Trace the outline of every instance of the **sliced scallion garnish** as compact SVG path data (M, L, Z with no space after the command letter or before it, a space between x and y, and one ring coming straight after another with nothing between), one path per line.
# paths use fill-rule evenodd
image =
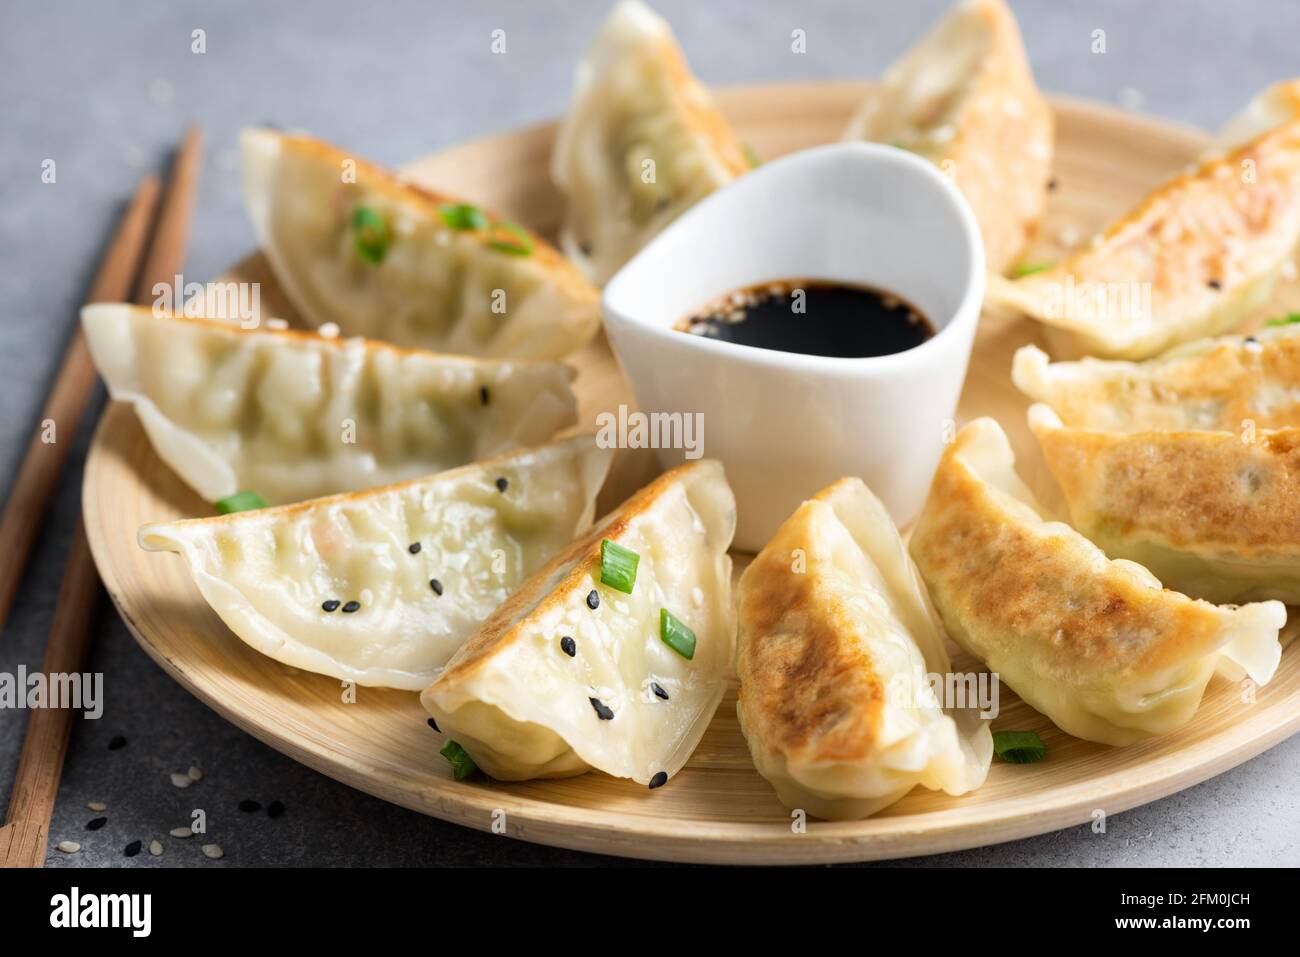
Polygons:
M1272 327L1289 325L1290 324L1300 323L1300 313L1295 312L1291 312L1284 316L1275 318L1267 321L1266 325Z
M1046 752L1046 747L1036 732L1028 731L994 731L993 735L994 749L1000 759L1009 763L1026 764L1042 760Z
M445 225L454 230L463 231L485 229L488 225L488 219L480 208L471 204L452 204L441 205L439 211L440 217Z
M477 767L472 758L458 742L449 739L439 753L447 759L452 767L454 781L460 781L466 779L476 771Z
M677 618L665 608L661 608L660 635L662 641L680 655L689 660L693 659L696 648L696 635L688 626Z
M1038 263L1026 263L1016 266L1013 270L1013 274L1015 278L1020 278L1050 269L1055 264L1051 262L1042 262Z
M639 560L639 556L636 552L608 539L603 539L601 543L601 583L626 594L632 593L635 582Z
M488 244L492 249L512 255L525 256L531 255L534 247L532 238L527 231L518 225L508 221L503 220L490 224Z
M757 168L763 163L757 152L750 143L746 142L742 144L742 149L751 168Z
M266 508L268 503L255 491L247 490L241 490L214 503L215 510L222 515L250 510Z
M370 207L358 206L353 215L352 225L358 254L366 261L372 264L380 264L385 257L391 242L391 233L384 217Z

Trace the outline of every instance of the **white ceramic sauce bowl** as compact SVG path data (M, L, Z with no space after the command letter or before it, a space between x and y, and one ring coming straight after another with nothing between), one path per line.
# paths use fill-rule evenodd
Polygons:
M839 477L858 476L880 497L901 527L918 514L952 423L969 358L984 291L984 254L976 219L956 187L932 164L902 149L860 142L817 147L767 163L699 203L662 232L612 278L602 295L606 329L643 412L702 413L703 455L722 460L738 503L737 548L757 552L800 502ZM716 297L749 285L787 279L815 279L867 285L902 296L930 320L937 334L911 350L879 357L841 358L785 353L674 331L675 324ZM664 468L682 462L684 449L664 448L657 453Z

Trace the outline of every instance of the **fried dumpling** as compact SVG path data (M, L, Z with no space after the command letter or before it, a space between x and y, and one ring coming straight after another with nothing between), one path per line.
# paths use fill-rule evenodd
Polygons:
M399 349L376 341L332 339L302 332L242 328L233 324L163 315L123 304L93 304L82 309L82 323L93 359L113 398L132 404L158 455L199 494L212 503L241 490L255 491L271 505L362 489L429 474L526 445L538 444L576 422L576 400L570 388L572 369L554 362L480 360Z
M657 788L686 763L723 696L734 650L729 548L735 528L735 501L718 461L702 460L678 467L653 481L522 585L481 627L422 694L422 701L444 734L461 745L483 771L502 781L567 776L595 769ZM602 562L618 559L626 588L630 563L631 593L606 581Z
M786 805L825 819L861 819L893 803L917 785L957 795L977 788L986 778L994 747L987 723L970 711L955 717L944 711L928 680L931 675L946 676L951 670L942 635L919 576L886 509L859 479L842 479L801 504L747 569L739 584L737 669L741 678L737 713L756 766Z
M1244 433L1217 431L1146 431L1110 432L1066 427L1048 405L1036 404L1029 411L1029 421L1068 505L1072 523L1111 557L1130 559L1145 566L1169 588L1222 604L1269 598L1300 604L1300 428L1250 430Z
M1265 328L1247 336L1227 336L1185 344L1159 357L1141 362L1090 359L1052 363L1044 352L1031 344L1016 351L1011 376L1016 386L1032 398L1052 407L1067 426L1121 432L1163 429L1236 431L1300 426L1300 324Z
M1248 676L1260 686L1271 680L1280 659L1278 632L1286 620L1285 606L1276 601L1221 607L1165 589L1147 569L1128 560L1112 560L1079 533L1063 523L1046 521L1014 469L1014 458L1006 436L994 420L982 417L964 427L944 454L909 547L950 636L1065 732L1089 740L1117 746L1176 729L1190 720L1215 669L1234 681Z
M844 137L886 143L913 151L951 172L955 182L972 206L983 235L988 269L1000 274L1015 262L1036 227L1045 206L1053 151L1054 115L1036 87L1014 16L1003 0L963 0L930 33L887 70L852 119Z
M1179 176L1157 189L1093 243L1044 270L1015 280L990 279L986 303L1019 312L1047 324L1052 347L1062 355L1133 359L1152 357L1174 345L1229 330L1267 300L1277 275L1293 254L1300 235L1300 114L1264 111L1264 115L1285 117L1280 123L1225 151L1216 151L1191 172Z
M690 206L751 168L745 151L703 86L693 77L667 23L640 0L619 0L577 69L572 106L558 133L552 159L552 178L566 197L566 213L561 235L561 247L597 284L603 284L649 240Z
M248 129L241 136L244 196L248 212L278 280L305 321L317 326L331 321L345 334L384 340L402 346L477 356L553 359L570 353L590 339L599 324L598 293L564 257L537 236L478 207L403 182L390 173L317 140L266 129Z
M262 653L291 666L362 684L419 691L505 597L591 523L596 496L607 474L612 453L586 435L384 488L279 507L142 527L138 538L144 549L175 551L185 559L201 595L239 638Z

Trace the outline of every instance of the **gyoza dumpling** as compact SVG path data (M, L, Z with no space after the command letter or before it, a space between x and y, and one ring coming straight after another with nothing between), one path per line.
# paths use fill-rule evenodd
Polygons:
M1086 358L1076 362L1051 363L1046 353L1034 346L1021 347L1015 355L1012 372L1014 384L1033 399L1049 404L1067 426L1121 432L1154 429L1239 431L1300 426L1300 325L1264 328L1248 336L1231 336L1188 343L1159 357L1139 363Z
M1265 111L1265 115L1286 117L1280 124L1229 150L1216 152L1191 173L1180 175L1149 195L1138 207L1108 229L1098 242L1083 248L1047 269L1013 281L990 279L987 303L1021 312L1046 324L1054 347L1064 354L1134 359L1148 358L1175 344L1226 331L1267 300L1279 269L1291 259L1300 235L1300 115Z
M1176 729L1191 719L1215 670L1236 681L1247 675L1261 686L1272 678L1281 656L1277 633L1287 618L1284 605L1275 601L1223 608L1165 589L1146 568L1127 560L1112 560L1067 524L1045 521L1014 469L1014 458L1005 434L993 419L980 418L965 426L944 454L909 547L950 636L1068 734L1115 746Z
M685 764L706 728L724 692L734 649L728 549L735 529L735 501L718 461L703 460L681 466L656 479L523 584L483 625L422 694L422 702L445 735L459 743L485 772L501 781L567 776L593 769L658 787ZM604 561L618 562L618 575L604 575ZM624 592L631 565L631 593Z
M255 491L271 505L361 489L436 472L525 445L538 444L576 421L576 400L570 388L573 371L560 363L482 360L399 349L376 341L332 339L301 332L241 328L237 325L175 316L155 316L147 309L120 304L94 304L82 309L82 324L92 356L114 399L132 404L158 455L196 492L212 503L241 490Z
M142 527L138 535L142 548L177 552L186 560L200 593L236 635L256 650L288 665L365 684L419 691L507 595L590 523L597 494L609 468L611 452L597 447L592 437L585 435L401 484L287 506Z
M741 679L737 713L757 769L771 783L784 804L830 820L865 817L897 801L917 784L956 795L976 789L985 779L994 749L989 728L974 711L946 714L928 681L928 675L949 675L951 667L934 614L918 574L886 509L859 479L842 479L800 506L746 570L739 585L737 670Z
M476 206L405 183L386 171L310 137L283 134L267 129L248 129L241 136L245 202L261 244L283 288L304 319L317 326L332 321L347 335L359 335L400 345L468 355L525 358L560 358L589 341L599 324L598 293L555 249L533 234Z
M1015 262L1036 226L1045 205L1053 151L1054 115L1035 85L1014 16L1003 0L962 0L931 32L886 71L851 121L844 137L891 144L913 151L950 171L955 183L970 203L982 231L988 268L998 274Z
M1129 559L1145 566L1169 588L1222 604L1267 598L1300 604L1300 429L1225 431L1152 431L1108 432L1066 427L1048 405L1036 404L1029 411L1029 421L1068 505L1073 525L1112 557Z
M552 159L552 177L566 197L566 214L561 236L562 249L598 284L603 284L650 239L690 206L751 168L744 149L702 85L692 75L667 23L640 0L619 0L578 67L572 106L557 136Z

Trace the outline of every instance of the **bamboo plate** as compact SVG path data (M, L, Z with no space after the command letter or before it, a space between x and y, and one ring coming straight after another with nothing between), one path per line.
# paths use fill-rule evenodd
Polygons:
M971 796L952 798L920 789L872 819L851 823L809 822L801 829L754 770L735 717L735 690L727 696L692 760L669 786L655 791L601 775L503 785L484 779L454 783L415 694L358 687L356 703L345 703L339 681L289 668L256 653L233 636L201 599L178 556L142 552L135 541L142 523L211 513L156 457L128 408L114 404L103 414L85 470L84 511L88 536L103 581L128 626L148 654L195 695L252 735L313 768L384 799L454 822L531 841L608 854L686 861L744 863L818 863L912 856L1005 841L1095 819L1164 796L1235 766L1300 729L1300 664L1294 651L1285 655L1276 679L1249 705L1228 682L1215 679L1194 722L1177 734L1116 750L1067 737L1005 689L997 729L1035 729L1048 745L1048 757L1036 766L994 765L985 786ZM1058 98L1057 182L1049 218L1031 258L1053 259L1064 245L1080 242L1204 148L1202 133L1098 106ZM410 177L481 202L546 233L558 223L559 201L546 175L553 126L545 125L466 144L418 162L408 170ZM836 83L739 88L718 95L740 134L765 158L836 139L863 91L862 84ZM962 419L985 413L999 418L1014 443L1025 479L1049 502L1059 502L1024 422L1025 401L1008 382L1013 349L1039 339L1031 323L984 316L961 406ZM595 413L631 398L603 338L574 357L583 424L593 428ZM652 473L652 463L621 452L601 503L612 507ZM259 256L236 267L232 276L262 282L263 308L293 318ZM958 654L958 668L973 667Z

